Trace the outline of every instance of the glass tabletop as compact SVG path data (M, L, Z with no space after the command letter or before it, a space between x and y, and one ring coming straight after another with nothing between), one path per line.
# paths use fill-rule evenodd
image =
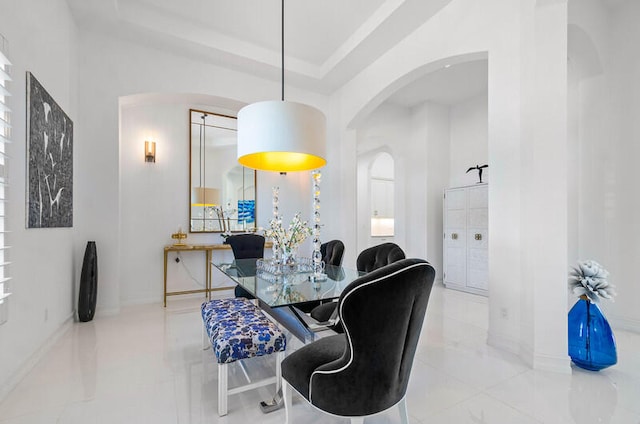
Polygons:
M213 262L211 263L249 292L271 307L275 307L304 304L306 302L314 302L320 300L331 300L339 297L344 288L362 274L356 270L326 264L324 272L327 277L321 281L313 279L313 272L304 270L278 275L272 274L263 270L257 270L256 263L257 259L241 259L228 263L219 263Z

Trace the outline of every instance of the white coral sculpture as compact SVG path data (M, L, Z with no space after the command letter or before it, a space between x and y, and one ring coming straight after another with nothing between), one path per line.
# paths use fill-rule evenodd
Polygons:
M607 280L609 273L604 267L594 260L588 260L584 261L578 261L578 267L574 267L570 273L569 278L569 287L576 296L586 296L591 302L598 303L601 298L609 299L613 301L613 297L616 295L615 286L611 285Z

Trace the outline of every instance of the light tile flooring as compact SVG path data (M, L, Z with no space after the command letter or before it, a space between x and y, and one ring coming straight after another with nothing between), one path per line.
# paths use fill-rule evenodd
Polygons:
M199 307L201 299L171 298L166 309L159 305L127 307L118 316L98 318L89 323L75 323L46 356L0 405L0 424L106 423L284 423L284 410L262 415L257 405L260 400L270 398L273 388L267 387L229 397L229 415L220 419L217 415L217 376L210 350L202 352ZM619 354L619 365L594 373L574 368L570 375L532 371L516 358L486 345L487 303L485 298L435 287L431 298L407 396L411 422L424 424L453 423L485 424L576 423L582 424L601 423L640 424L640 335L616 330ZM297 423L345 423L349 421L322 414L294 396L293 421ZM249 360L248 368L251 375L264 375L273 366L272 358ZM399 423L397 408L366 419L367 424ZM230 384L242 380L243 374L239 367L230 373Z

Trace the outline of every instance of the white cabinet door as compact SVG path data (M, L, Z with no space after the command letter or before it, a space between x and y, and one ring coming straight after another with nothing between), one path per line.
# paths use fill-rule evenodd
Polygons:
M467 280L467 287L474 289L484 290L488 290L488 187L486 186L479 186L469 187L467 191L468 195L467 224L468 237L467 262L468 273Z
M444 213L445 217L444 238L444 284L465 285L466 275L466 192L462 189L447 191L445 195L445 209Z
M486 295L488 290L488 191L486 185L473 186L449 189L445 191L444 208L444 282L447 287L468 291L473 293Z
M468 238L467 261L468 275L466 285L471 288L483 290L488 290L488 260L487 237L487 229L470 229Z

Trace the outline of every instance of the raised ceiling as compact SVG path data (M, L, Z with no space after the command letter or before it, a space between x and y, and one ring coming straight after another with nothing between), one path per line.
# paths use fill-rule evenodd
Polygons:
M158 49L163 49L265 78L278 79L281 67L280 59L281 0L67 0L78 26L83 30L99 31ZM429 19L452 0L288 0L285 4L285 63L287 83L322 93L330 93L342 85Z

